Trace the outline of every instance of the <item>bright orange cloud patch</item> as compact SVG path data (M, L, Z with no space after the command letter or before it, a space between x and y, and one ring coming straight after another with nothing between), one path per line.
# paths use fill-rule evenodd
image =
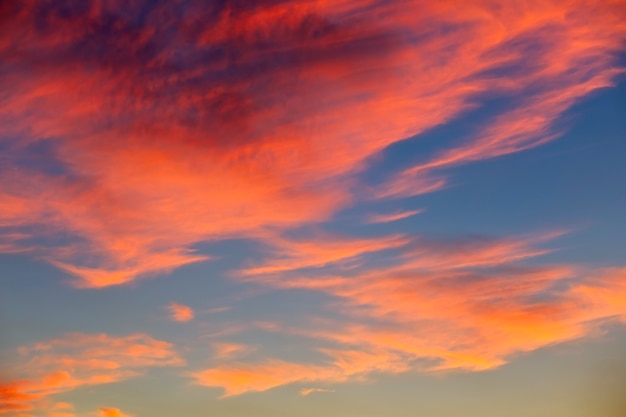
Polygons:
M99 416L102 417L130 417L130 416L122 412L118 409L114 408L100 408L99 411Z
M191 307L177 303L173 302L169 304L168 309L170 313L172 320L180 322L185 322L189 321L193 319L195 315L194 311Z
M254 347L248 346L243 344L233 343L216 342L212 344L214 351L214 358L220 360L229 359L241 356L254 350Z
M263 391L283 385L296 382L342 382L377 371L394 372L399 372L408 370L407 366L402 360L401 356L387 352L357 351L338 351L328 353L334 356L332 363L325 365L304 364L272 359L258 364L238 364L226 365L193 373L192 376L198 384L211 387L220 387L224 389L224 396L238 395L250 391Z
M229 3L221 10L198 8L175 21L181 2L173 1L147 8L138 3L90 2L70 15L58 6L32 1L6 3L0 36L3 99L0 105L0 143L6 155L0 170L0 233L24 237L0 244L2 250L13 252L29 248L75 277L75 286L97 288L127 283L140 278L210 258L193 250L193 244L227 238L264 236L267 229L284 230L325 220L358 198L402 196L434 191L446 186L440 169L531 148L556 137L551 124L579 99L609 84L618 72L614 57L623 48L626 18L622 1L556 0L541 2L444 1L332 2L313 0L262 4L244 8ZM397 175L369 192L355 175L366 169L368 159L389 145L454 119L486 96L510 97L514 105L486 122L466 140ZM167 35L151 23L169 15ZM102 34L92 29L107 26L113 32ZM31 163L43 155L44 163ZM29 239L41 241L34 248Z

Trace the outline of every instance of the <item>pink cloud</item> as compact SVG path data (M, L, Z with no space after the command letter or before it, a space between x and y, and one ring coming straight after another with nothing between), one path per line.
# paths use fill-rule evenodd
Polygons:
M318 388L305 388L300 390L300 395L305 396L312 395L310 394L317 393L330 393L335 392L334 390Z
M231 5L219 14L199 9L190 20L171 21L172 34L165 40L157 27L147 24L130 30L126 15L146 14L172 20L175 1L150 9L115 2L78 11L70 17L49 11L41 24L36 1L26 2L23 8L7 9L0 45L3 68L0 141L10 150L0 173L0 226L33 230L34 237L47 241L36 252L74 277L75 286L97 288L128 283L142 277L168 272L180 266L211 259L190 249L196 243L232 237L256 237L269 229L282 231L327 220L367 192L354 176L363 171L369 159L391 144L447 122L476 105L479 95L523 97L515 107L487 122L467 140L395 175L372 193L378 197L403 196L438 190L446 185L441 169L523 150L556 138L552 123L576 101L609 84L618 73L614 55L623 48L625 12L620 1L489 2L484 0L427 2L406 0L390 2L282 2L244 9ZM19 162L29 155L30 144L52 143L49 160L62 175ZM115 20L115 34L95 37L89 28L106 18ZM204 59L202 54L226 46L237 53L237 59ZM76 43L101 52L98 56L76 52ZM28 243L17 241L0 247L12 253ZM503 66L519 66L523 71L501 74ZM206 22L204 30L193 30L195 19ZM73 238L64 246L57 242L59 234ZM173 52L184 49L190 53L185 59Z
M399 211L387 214L379 214L370 216L367 223L385 223L392 222L404 219L421 213L425 210L415 210Z

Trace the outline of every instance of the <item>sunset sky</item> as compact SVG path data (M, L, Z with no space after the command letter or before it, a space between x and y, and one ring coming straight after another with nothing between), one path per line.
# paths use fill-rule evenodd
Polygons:
M626 408L626 0L4 0L0 10L0 417L624 417Z

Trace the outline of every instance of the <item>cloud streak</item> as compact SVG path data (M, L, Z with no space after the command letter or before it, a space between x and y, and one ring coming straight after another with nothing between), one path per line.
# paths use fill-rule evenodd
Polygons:
M397 249L410 243L411 239L402 235L396 235L364 239L357 239L324 233L310 234L303 238L295 239L273 236L264 239L264 242L274 248L274 258L267 259L264 264L245 269L242 273L248 275L269 274L305 268L321 268L329 265L346 264L357 262L366 255L387 250Z
M310 394L317 393L330 393L335 392L334 390L318 388L305 388L300 391L300 395L305 396L312 395Z
M387 223L396 221L411 217L421 213L425 210L408 210L406 211L399 211L387 214L379 214L370 216L367 223Z

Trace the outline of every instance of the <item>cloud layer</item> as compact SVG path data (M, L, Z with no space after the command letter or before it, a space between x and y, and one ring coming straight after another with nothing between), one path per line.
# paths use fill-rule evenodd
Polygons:
M117 382L141 375L144 370L151 367L176 366L184 365L184 361L179 357L172 344L158 340L144 334L140 334L118 337L102 334L83 334L75 333L65 335L60 338L20 348L21 362L20 377L25 378L1 382L0 387L0 414L16 412L26 412L50 409L68 409L67 404L62 407L58 403L53 406L48 397L85 386L90 386Z
M70 276L72 287L97 289L128 284L193 263L214 260L209 245L239 238L257 244L255 255L224 275L238 285L275 292L296 304L304 293L311 299L271 321L255 315L255 303L246 306L243 318L237 305L203 310L230 317L203 323L192 307L174 302L166 307L177 333L220 328L199 336L207 363L189 365L181 374L198 385L220 389L225 397L298 383L301 396L331 391L329 385L406 372L480 371L497 368L524 353L601 333L606 325L626 321L626 268L541 260L562 232L494 237L480 235L434 238L401 228L401 220L422 212L402 205L404 198L448 189L452 168L526 150L556 139L568 128L564 116L577 102L612 84L624 71L619 62L626 40L626 5L623 0L439 0L343 0L205 1L187 0L9 0L0 4L0 252L45 260ZM20 367L0 385L0 415L31 417L52 409L49 417L70 417L77 414L70 403L61 403L55 395L143 376L152 367L185 366L179 350L194 358L198 344L180 341L181 347L139 331L130 335L70 333L19 349ZM388 147L406 140L419 142L428 130L459 121L474 111L480 113L463 133L432 145L432 149L394 160L386 160ZM274 337L254 339L260 331L295 342L288 356L276 348ZM379 215L359 216L358 230L341 216L351 209ZM129 417L117 408L101 407L100 417ZM156 306L162 316L170 295Z
M283 230L330 219L337 210L363 198L385 198L434 191L446 185L440 169L522 150L556 138L553 122L577 100L599 88L607 87L618 72L614 55L622 49L625 30L622 1L554 0L543 2L444 1L330 2L316 0L261 3L219 2L212 6L196 1L118 2L85 1L78 4L30 0L4 2L0 40L1 82L0 143L5 155L0 172L0 224L4 236L0 246L5 252L32 251L75 277L75 286L97 288L121 284L211 257L194 252L194 244L236 236L256 238L267 230ZM400 170L369 193L356 175L366 167L368 159L389 145L449 121L480 103L483 97L510 97L510 105L469 136L412 167Z
M340 315L332 319L312 319L297 328L284 323L274 326L271 331L290 333L304 338L314 352L326 358L324 362L298 363L269 358L258 362L232 361L192 374L199 384L223 389L226 396L265 390L291 383L335 383L361 379L373 373L438 372L453 370L478 371L500 367L516 355L595 334L606 324L626 321L626 272L625 268L590 269L575 265L528 264L531 259L550 252L537 246L556 235L548 234L514 239L469 238L457 241L419 241L407 246L395 256L396 263L387 267L350 270L333 269L334 275L301 270L271 275L256 275L257 282L286 290L303 289L320 292L332 297L328 308Z

